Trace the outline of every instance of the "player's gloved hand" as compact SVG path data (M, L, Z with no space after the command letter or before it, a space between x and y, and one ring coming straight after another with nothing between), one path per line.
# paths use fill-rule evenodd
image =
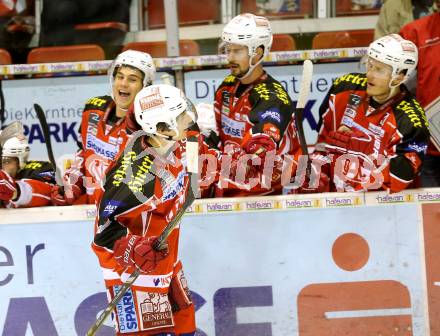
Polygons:
M63 177L63 186L53 186L51 193L51 200L53 204L59 206L72 205L84 192L83 181L82 176L79 172L79 170L72 166L65 173Z
M209 137L212 131L213 132L218 135L218 131L215 117L214 108L213 104L204 103L200 103L195 106L197 113L197 124L199 127L200 131L205 137Z
M243 142L242 147L246 153L250 154L254 154L260 157L263 162L267 153L276 149L276 144L274 140L269 136L265 134L254 134Z
M372 155L376 150L376 153L380 153L378 147L382 146L381 145L380 140L376 140L373 136L363 133L357 130L352 131L331 131L326 138L326 148L328 152L339 153L345 154L351 152L358 153L362 153L366 155ZM377 141L376 148L375 147L375 141Z
M82 195L82 191L80 187L74 184L63 187L57 185L52 188L51 193L51 200L53 204L53 205L60 206L71 205Z
M157 238L156 236L148 237L129 235L126 237L121 238L114 243L114 256L117 263L124 268L129 267L136 267L145 272L150 272L156 268L158 262L166 258L169 253L168 246L158 251L157 251L152 247Z
M17 193L17 189L18 187L15 181L8 173L3 170L0 170L0 200L4 201L8 201L12 200Z

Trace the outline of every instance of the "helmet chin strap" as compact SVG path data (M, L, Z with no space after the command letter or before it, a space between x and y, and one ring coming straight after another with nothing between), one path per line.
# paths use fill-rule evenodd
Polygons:
M249 62L249 68L247 72L242 76L237 76L237 78L241 80L246 78L251 75L251 74L255 68L257 66L263 61L263 57L261 57L261 58L256 64L252 65L252 60L257 54L255 53L250 57Z

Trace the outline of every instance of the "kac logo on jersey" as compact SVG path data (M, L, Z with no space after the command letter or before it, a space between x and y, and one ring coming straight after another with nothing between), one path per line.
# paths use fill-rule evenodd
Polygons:
M269 121L277 123L281 123L282 117L278 108L272 108L272 109L260 112L258 112L259 119L260 119L263 121Z
M222 125L222 129L224 133L224 134L236 137L242 138L245 128L245 123L231 119L224 115L222 115L222 120L221 118Z
M102 217L107 218L112 215L117 208L124 205L124 202L119 201L115 200L109 200L106 204L102 213Z
M130 288L124 295L116 307L117 316L119 324L119 333L130 333L134 332L139 331L139 325L138 320L136 314L134 301L133 294ZM115 295L119 293L121 286L113 286Z
M99 139L91 134L87 134L86 148L89 149L93 150L95 153L108 159L114 159L119 149L115 146L107 143Z

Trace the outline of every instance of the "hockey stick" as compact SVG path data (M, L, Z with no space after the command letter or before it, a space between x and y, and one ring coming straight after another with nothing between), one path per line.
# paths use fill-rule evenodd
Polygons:
M57 185L61 186L62 187L63 185L62 180L59 169L57 167L53 152L50 136L49 132L49 128L47 122L44 112L41 106L40 105L35 103L33 106L39 120L45 140L45 142L47 150L49 160L52 166L55 173L55 178Z
M313 72L313 63L309 60L305 60L303 64L303 68L302 79L296 107L295 116L295 120L299 142L303 153L307 155L307 159L306 176L310 176L311 172L311 163L303 127L304 109L310 92L310 88Z
M194 189L196 182L197 184L198 162L198 145L197 138L193 137L187 139L187 157L188 159L187 166L190 183L187 189L186 199L182 207L171 221L167 225L155 242L154 241L153 248L157 251L165 247L166 241L168 237L179 222L187 209L191 205L198 194ZM119 291L105 309L98 317L94 324L89 329L86 334L86 336L95 336L96 333L124 295L133 284L139 276L141 272L140 269L136 269L121 287Z

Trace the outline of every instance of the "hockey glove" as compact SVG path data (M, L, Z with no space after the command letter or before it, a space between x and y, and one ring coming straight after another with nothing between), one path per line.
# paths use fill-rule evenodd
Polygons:
M327 137L326 140L327 143L326 148L328 152L335 153L345 154L346 153L361 153L366 155L377 154L381 153L380 151L381 143L380 139L356 130L351 132L343 131L331 131Z
M14 179L6 172L2 170L0 170L0 200L5 201L11 201L17 194L17 189L18 187Z
M156 251L153 247L154 242L156 241L157 237L146 237L133 235L129 235L126 237L121 238L114 243L114 256L117 263L124 268L131 267L137 267L142 271L147 273L153 271L156 267L158 262L164 259L168 256L169 252L167 245L163 250Z
M267 153L276 149L276 144L273 139L269 136L265 134L255 134L245 140L242 146L244 150L247 154L254 154L260 157L263 165L264 160Z

